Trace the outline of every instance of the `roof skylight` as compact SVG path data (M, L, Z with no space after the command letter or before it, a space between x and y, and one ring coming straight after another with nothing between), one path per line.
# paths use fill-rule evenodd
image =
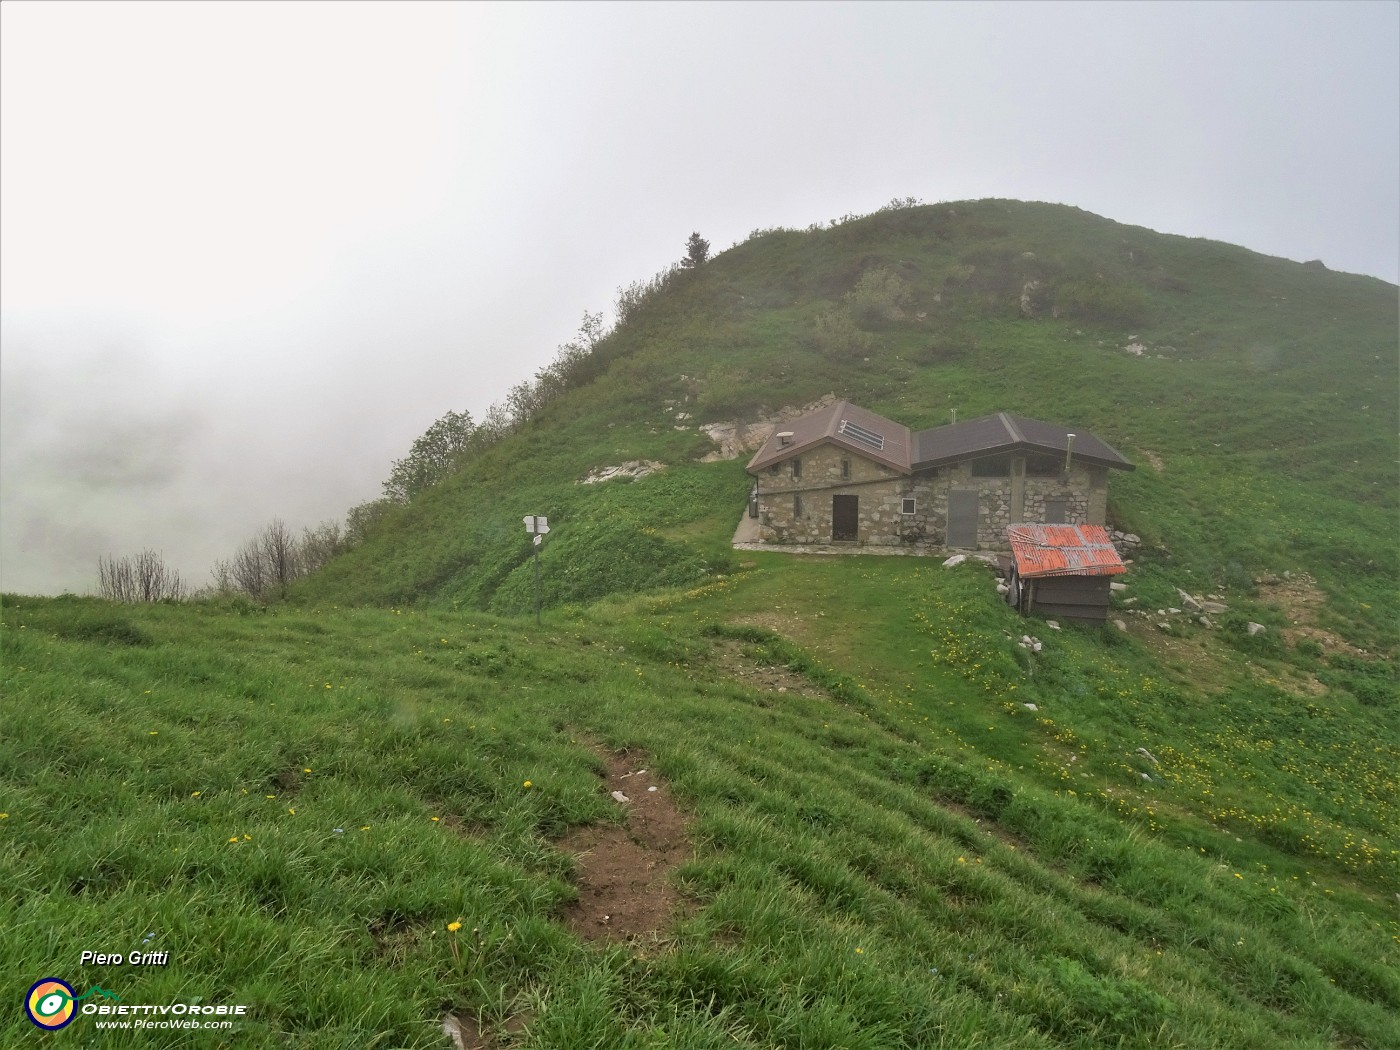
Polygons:
M880 451L884 450L885 440L883 436L848 420L842 420L839 427L838 432L858 442Z

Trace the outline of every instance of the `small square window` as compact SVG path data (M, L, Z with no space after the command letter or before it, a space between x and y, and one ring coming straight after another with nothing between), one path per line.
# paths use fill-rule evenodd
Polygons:
M916 513L916 500L912 497L904 497L901 501L901 513L905 515L912 515Z

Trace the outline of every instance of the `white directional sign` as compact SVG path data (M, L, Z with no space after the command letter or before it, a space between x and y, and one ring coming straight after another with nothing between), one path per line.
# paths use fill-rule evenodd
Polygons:
M525 516L523 520L528 533L535 535L540 535L547 534L550 530L548 524L547 516Z

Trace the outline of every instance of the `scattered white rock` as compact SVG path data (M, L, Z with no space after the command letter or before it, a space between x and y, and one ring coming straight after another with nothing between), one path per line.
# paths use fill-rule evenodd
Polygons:
M1184 607L1194 612L1201 612L1202 608L1198 600L1190 594L1178 588L1178 593Z
M611 797L616 801L620 803L627 803L631 801L629 797L619 790L615 790L611 792Z
M1114 592L1121 592L1127 589L1127 585L1119 582L1110 582L1110 590Z
M1033 712L1038 711L1038 707L1035 703L1023 703L1023 707L1028 710Z
M472 1037L472 1046L468 1047L467 1040L469 1036L466 1027L456 1015L449 1013L443 1017L441 1028L444 1034L448 1036L456 1050L474 1050L477 1041Z
M618 478L626 478L637 479L665 469L665 464L656 461L638 460L631 460L616 466L598 467L576 483L581 484L594 484Z
M968 556L964 554L958 554L952 556L945 560L942 564L944 568L954 567L961 564L966 561Z
M1127 631L1127 626L1124 620L1118 619L1111 621L1116 628L1122 631Z
M654 785L648 787L648 792L658 792L658 787Z
M1203 611L1208 614L1217 615L1225 613L1229 609L1226 604L1216 601L1203 601L1200 603Z
M1051 620L1046 620L1046 626L1051 629L1057 630L1061 629L1057 621Z
M1147 348L1144 344L1133 342L1123 347L1123 350L1130 355L1141 357L1146 353Z
M1268 629L1265 625L1254 622L1247 622L1247 631L1250 636L1254 636L1266 631Z

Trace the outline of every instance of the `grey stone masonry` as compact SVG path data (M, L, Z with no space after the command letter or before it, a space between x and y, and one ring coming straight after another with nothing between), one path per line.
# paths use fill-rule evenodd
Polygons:
M1074 465L1067 476L1027 477L1024 457L1012 456L1006 476L978 477L971 459L907 475L829 442L777 463L755 474L758 490L759 534L764 542L782 544L833 543L833 496L857 497L857 545L904 546L943 546L946 540L949 490L976 490L978 494L977 545L983 549L1005 549L1008 524L1045 521L1048 513L1070 524L1103 524L1106 512L1107 472L1103 467Z

